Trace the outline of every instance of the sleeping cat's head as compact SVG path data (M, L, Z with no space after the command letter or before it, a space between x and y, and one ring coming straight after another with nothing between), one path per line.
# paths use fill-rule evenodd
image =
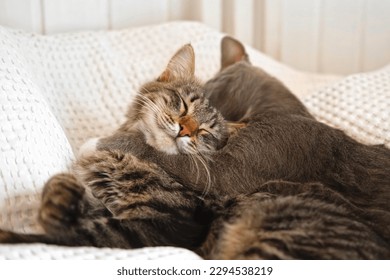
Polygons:
M179 49L171 59L163 73L156 80L143 85L135 99L128 113L128 120L124 127L131 129L137 129L143 133L148 144L161 151L170 154L206 154L219 149L225 145L228 135L227 126L221 114L213 107L209 103L204 94L203 86L197 80L194 75L195 63L195 56L192 46L188 44Z
M204 88L211 105L217 108L227 121L234 122L239 129L245 127L245 123L249 123L255 117L263 116L268 113L289 114L300 115L311 118L311 116L300 100L279 80L260 68L250 63L249 57L243 44L237 40L226 35L222 40L221 45L221 69L214 77L205 84Z

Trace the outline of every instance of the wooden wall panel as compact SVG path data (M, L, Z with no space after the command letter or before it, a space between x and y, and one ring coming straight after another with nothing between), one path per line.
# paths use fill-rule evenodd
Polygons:
M263 50L264 17L264 6L265 0L224 0L222 3L222 31L231 35L243 42ZM277 0L273 3L279 2Z
M382 1L384 0L366 0L366 4L365 8L366 14L364 18L365 22L363 31L361 65L361 70L370 70L375 69L386 62L390 63L390 0Z
M364 9L364 0L327 0L323 2L321 24L321 32L319 42L320 46L319 59L319 72L334 72L344 74L356 72L360 71L359 60L362 53L361 38L362 34Z
M281 7L281 17L283 23L280 28L280 39L282 46L280 52L280 58L283 62L308 71L318 71L318 60L317 60L319 48L320 22L321 22L320 15L321 1L305 0L297 0L295 1L283 1L283 5Z
M223 1L222 10L222 16L223 14L222 23L222 31L226 33L230 34L236 37L237 37L234 26L235 22L234 15L234 1L236 0L225 0Z
M168 0L168 20L174 21L181 20L193 20L200 21L201 19L201 14L200 16L201 11L200 4L202 0L201 1L197 0L198 1L190 0Z
M254 0L234 0L232 9L233 13L233 31L238 39L247 44L253 45L254 31Z
M108 0L81 0L83 1L75 0L43 0L43 8L44 32L48 34L62 32L78 30L88 30L107 29L109 24L108 9Z
M164 22L168 20L168 9L169 5L168 0L130 0L110 0L110 27L115 29L116 28L120 28L134 26L139 26L151 24L155 24Z
M200 8L199 6L200 18L199 20L203 22L209 26L217 30L222 30L222 17L223 19L222 10L223 0L200 0L199 2Z
M43 33L43 25L41 9L41 0L0 0L0 25L9 26L9 27L18 28L32 32Z
M282 0L272 0L274 1L267 0L265 4L264 11L264 51L268 54L276 59L280 60L281 54L281 41L282 19Z
M254 38L253 39L253 47L254 47L264 52L265 48L265 16L266 0L255 0L253 4L253 34Z
M47 34L79 30L111 29L160 23L172 20L194 20L203 22L211 27L229 34L281 61L302 70L318 72L345 74L375 69L390 62L390 0L0 0L0 24L29 31Z

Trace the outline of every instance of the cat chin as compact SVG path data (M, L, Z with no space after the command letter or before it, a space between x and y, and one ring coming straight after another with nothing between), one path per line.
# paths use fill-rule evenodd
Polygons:
M161 135L157 138L153 136L144 133L146 141L147 144L155 148L155 149L170 155L174 155L179 153L178 147L176 146L175 142L172 138L167 135Z
M178 137L180 138L176 138L176 142L178 150L181 154L188 154L192 153L189 151L192 150L188 148L190 144L191 141L189 137Z

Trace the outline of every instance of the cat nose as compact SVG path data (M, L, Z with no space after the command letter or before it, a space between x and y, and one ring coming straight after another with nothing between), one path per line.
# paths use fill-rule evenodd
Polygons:
M190 117L188 116L184 116L186 117L182 117L179 121L180 130L178 134L178 137L182 137L186 136L190 137L194 135L198 128L198 125L196 121Z
M182 126L180 125L179 137L183 137L186 136L190 137L191 135L190 131L186 126Z

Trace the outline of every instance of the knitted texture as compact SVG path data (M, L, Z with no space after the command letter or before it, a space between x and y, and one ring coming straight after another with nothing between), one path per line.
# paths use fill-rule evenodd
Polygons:
M390 65L380 70L370 73L358 74L350 76L303 99L304 102L311 112L319 120L343 130L352 137L363 143L370 144L384 144L390 148Z
M69 170L80 146L89 138L108 135L123 121L128 106L138 89L143 83L156 77L162 72L170 58L178 48L189 42L193 45L196 55L196 74L202 81L210 78L219 70L220 56L220 41L223 35L199 23L187 22L173 22L160 25L114 31L82 32L45 36L32 34L0 27L0 227L23 232L37 232L42 231L35 221L41 190L45 181L56 173ZM248 53L253 64L261 67L284 82L294 93L303 98L313 114L330 124L344 128L359 140L376 143L389 141L388 119L389 107L389 68L373 74L357 75L340 81L340 77L308 74L297 71L277 62L253 49L248 47ZM148 248L130 251L92 248L67 248L59 246L35 245L0 245L0 256L6 259L25 259L34 258L55 259L78 258L106 258L110 259L133 258L147 259L166 258L198 258L194 254L184 249L172 248Z
M22 244L18 245L14 245L0 246L0 260L21 260L25 259L32 260L63 260L67 259L78 260L126 260L130 259L135 260L156 260L160 259L169 260L193 260L200 259L200 257L188 250L180 248L170 247L153 247L129 250L104 248L82 247L68 247L40 244Z

